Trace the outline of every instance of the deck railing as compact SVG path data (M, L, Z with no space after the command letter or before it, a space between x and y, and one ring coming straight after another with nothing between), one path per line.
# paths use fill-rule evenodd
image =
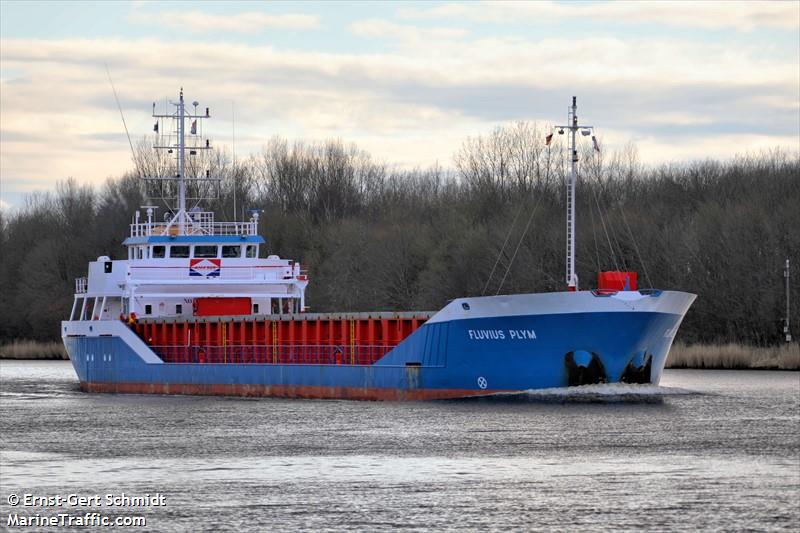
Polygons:
M79 277L75 279L75 294L86 294L88 286L88 281L87 277Z
M191 346L170 345L149 347L166 363L225 364L295 364L318 365L372 365L394 347L390 345L267 345Z
M212 222L201 220L186 225L184 234L191 235L257 235L257 225L255 221L243 222ZM177 224L157 223L134 223L130 225L130 237L147 236L173 236L178 235L179 231Z

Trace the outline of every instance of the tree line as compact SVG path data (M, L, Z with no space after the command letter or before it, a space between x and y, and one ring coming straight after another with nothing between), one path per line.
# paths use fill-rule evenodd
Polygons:
M565 199L566 155L559 137L547 147L542 126L522 121L465 141L454 157L453 168L397 169L342 141L294 142L274 137L260 152L236 163L225 150L212 151L200 166L221 177L218 195L204 204L222 220L244 219L248 208L263 208L259 231L268 243L263 252L296 259L309 269L311 281L306 297L312 311L437 310L453 297L561 290L565 288ZM642 287L684 290L699 294L682 327L678 338L687 342L746 342L765 346L779 341L784 312L783 265L787 257L800 270L800 156L777 150L728 160L645 166L639 161L634 144L616 151L597 153L588 145L581 157L577 195L577 269L582 288L595 287L598 270L636 270ZM137 177L163 173L166 165L140 144L134 170L95 189L67 178L51 192L30 194L23 205L0 214L0 340L58 338L58 322L69 315L75 278L86 275L87 262L100 256L127 257L122 245L133 213L139 206L157 202L154 190ZM792 301L800 301L799 282L792 285ZM799 336L798 313L794 313L793 330Z

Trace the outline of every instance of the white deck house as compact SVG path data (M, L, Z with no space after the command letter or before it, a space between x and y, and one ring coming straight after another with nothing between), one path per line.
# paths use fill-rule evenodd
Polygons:
M128 317L133 313L137 317L192 317L196 298L250 298L251 314L299 313L305 310L305 290L309 281L299 263L273 255L259 259L259 250L264 241L257 233L258 214L247 222L214 222L211 212L190 212L183 233L179 235L175 225L152 222L152 210L148 209L147 222L139 223L138 211L129 236L123 243L128 249L128 260L115 260L102 256L89 264L88 277L76 279L76 292L70 320L104 320Z

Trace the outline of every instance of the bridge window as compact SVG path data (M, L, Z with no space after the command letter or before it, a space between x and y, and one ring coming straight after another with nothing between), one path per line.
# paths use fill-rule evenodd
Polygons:
M222 258L237 258L241 257L241 246L222 246Z
M164 246L153 246L152 249L152 257L155 258L165 258L166 256L166 247Z
M215 245L211 246L206 245L202 246L194 246L194 258L217 258L217 246Z
M189 246L170 246L170 257L175 258L189 258Z
M247 245L246 250L246 257L249 258L256 258L257 256L257 246L253 245Z
M145 315L151 315L152 313L152 305L150 304L146 304L145 307Z
M181 313L182 315L182 304L176 304L175 309L176 314L180 315Z

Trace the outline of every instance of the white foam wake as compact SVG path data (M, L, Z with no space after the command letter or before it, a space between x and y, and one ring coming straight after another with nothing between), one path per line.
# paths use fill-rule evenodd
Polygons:
M660 386L649 384L637 384L615 383L613 384L597 384L572 387L565 387L538 389L532 389L520 392L498 393L492 395L492 397L534 401L577 402L638 402L659 401L665 397L699 395L699 392L681 388Z
M638 384L615 383L611 384L597 384L569 387L538 389L525 390L525 394L540 395L612 395L628 394L641 395L659 395L663 396L680 395L688 395L699 394L695 391L674 387L668 387L649 384Z

